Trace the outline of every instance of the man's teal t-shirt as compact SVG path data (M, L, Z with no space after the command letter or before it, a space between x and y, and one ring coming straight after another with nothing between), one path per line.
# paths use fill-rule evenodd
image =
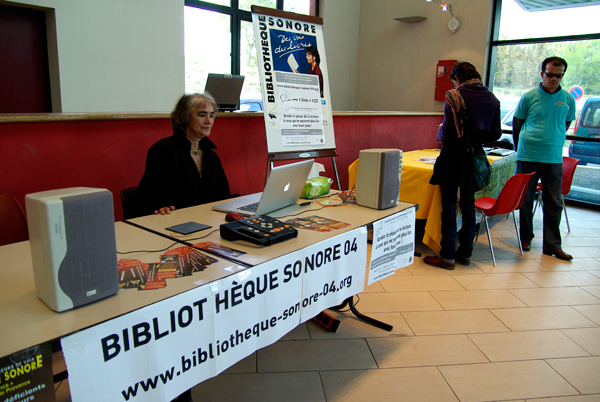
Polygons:
M572 95L561 89L551 94L538 87L524 94L517 106L514 116L525 121L520 131L518 143L517 160L521 161L555 163L562 163L562 152L566 136L566 122L575 120L575 101Z

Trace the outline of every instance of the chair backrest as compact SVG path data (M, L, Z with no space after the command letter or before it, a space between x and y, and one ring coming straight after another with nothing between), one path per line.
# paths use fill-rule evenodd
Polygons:
M527 187L531 179L535 172L531 173L523 174L516 174L509 178L503 187L495 203L493 208L489 211L488 216L501 215L507 214L513 211L521 208L524 200Z
M3 245L28 240L29 238L28 234L27 221L23 210L15 198L7 194L0 194L0 245Z
M526 192L528 184L531 179L531 176L530 179L525 186L525 187L521 195L521 198L515 210L519 210L521 209L524 202ZM541 183L538 182L537 186L536 191L541 191ZM526 175L529 175L534 176L532 175L536 173L534 172L531 173Z
M562 186L562 194L563 196L568 194L570 190L572 183L577 164L581 161L575 158L569 157L563 157Z
M348 190L354 190L354 188L356 180L358 168L358 164L359 160L357 158L348 168L349 183L348 184Z
M139 216L137 210L136 193L137 187L129 187L121 190L120 195L122 207L123 211L124 219L132 219Z

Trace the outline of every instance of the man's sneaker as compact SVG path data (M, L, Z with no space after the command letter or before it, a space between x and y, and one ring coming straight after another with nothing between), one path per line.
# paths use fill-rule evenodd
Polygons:
M454 270L455 268L455 264L445 262L437 256L428 256L423 259L423 261L427 264L433 266L439 267L448 270Z

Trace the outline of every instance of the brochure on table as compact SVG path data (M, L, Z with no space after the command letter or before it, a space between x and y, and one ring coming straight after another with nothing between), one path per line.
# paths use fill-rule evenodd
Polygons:
M291 18L253 13L253 20L256 42L268 149L268 153L290 152L325 149L335 149L335 142L328 79L328 72L321 24L292 19L299 14L278 12L278 15L289 15ZM314 60L317 66L310 65L317 53L321 61ZM268 9L259 8L264 12Z

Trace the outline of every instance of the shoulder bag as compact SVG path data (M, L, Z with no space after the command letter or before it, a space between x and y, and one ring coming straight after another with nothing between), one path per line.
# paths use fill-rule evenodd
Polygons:
M467 166L467 172L466 185L468 189L474 192L480 191L488 185L491 179L491 166L485 153L481 147L475 148L474 149L472 141L473 141L471 130L468 124L466 110L461 117L464 136L466 137L468 161Z

